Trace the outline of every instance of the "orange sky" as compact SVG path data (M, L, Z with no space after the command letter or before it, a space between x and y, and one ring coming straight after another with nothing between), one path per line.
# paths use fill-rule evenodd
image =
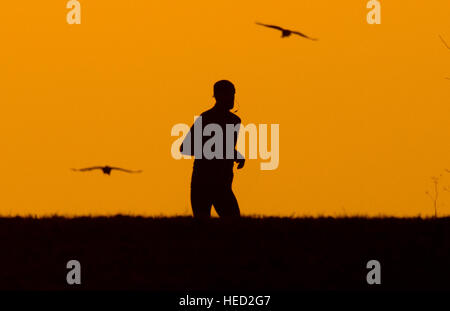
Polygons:
M450 53L439 40L438 33L450 42L449 1L382 1L382 25L367 25L366 1L182 1L178 2L133 0L124 1L82 0L82 25L66 24L66 0L49 1L4 2L0 11L2 46L0 53L0 138L0 215L62 215L101 214L190 215L189 188L192 160L173 160L170 152L172 143L171 128L178 123L192 123L193 117L212 106L212 85L216 80L227 79L235 82L242 123L280 123L280 165L276 171L260 171L260 160L248 160L245 168L235 173L234 187L243 214L282 215L362 215L429 216L435 213L425 191L431 188L431 177L450 167L450 80ZM141 175L115 174L109 177L98 173L74 173L69 168L106 164L145 170ZM281 39L276 31L256 26L255 21L277 24L297 29L321 40L314 42L299 38ZM450 214L450 193L442 193L439 215ZM450 173L442 181L450 186Z

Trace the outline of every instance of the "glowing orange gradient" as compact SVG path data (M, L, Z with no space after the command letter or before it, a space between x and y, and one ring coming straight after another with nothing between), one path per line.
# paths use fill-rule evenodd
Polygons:
M280 165L276 171L260 171L260 160L249 160L243 170L236 171L234 187L243 214L282 215L393 215L397 216L432 215L434 211L425 191L432 189L431 178L450 167L450 82L443 78L450 75L450 53L438 38L439 33L450 42L449 1L381 1L382 25L367 25L366 1L143 1L80 0L82 8L82 25L67 25L65 0L49 1L5 1L0 12L2 47L0 51L0 144L0 215L76 215L85 214L190 215L189 188L192 160L174 160L171 156L171 127L178 123L192 123L194 117L213 105L212 86L217 80L228 79L235 83L240 117L244 123L280 124ZM105 164L144 170L142 174L130 175L118 172L109 177L98 172L74 173L70 168ZM255 25L256 21L275 24L298 30L320 40L315 42L296 37L282 39L277 31ZM439 215L450 214L450 192L441 192ZM450 184L450 174L444 175L441 182Z

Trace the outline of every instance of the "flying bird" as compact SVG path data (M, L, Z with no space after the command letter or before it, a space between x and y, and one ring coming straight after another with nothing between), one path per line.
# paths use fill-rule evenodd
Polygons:
M141 170L136 170L138 171L123 169L124 168L105 166L94 166L96 167L91 167L79 169L71 169L74 171L83 172L95 170L102 170L103 173L107 175L110 175L112 170L116 170L121 171L128 173L140 173L143 171Z
M262 26L275 29L281 31L282 33L281 37L283 38L291 36L293 34L301 36L301 37L315 41L319 40L316 38L312 38L300 32L287 29L274 25L270 25L257 22L256 23L256 24Z
M439 37L443 43L447 48L448 49L450 49L450 47L442 37L442 36L439 35Z

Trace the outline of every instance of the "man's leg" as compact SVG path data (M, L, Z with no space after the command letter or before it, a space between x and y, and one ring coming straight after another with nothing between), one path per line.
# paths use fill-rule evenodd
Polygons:
M191 185L191 202L193 213L194 218L202 218L202 219L211 217L211 205L212 207L211 192L207 188L200 185Z
M232 190L231 184L225 185L219 189L216 190L214 194L213 203L215 209L218 215L222 218L236 218L240 217L240 212L238 203L236 198Z

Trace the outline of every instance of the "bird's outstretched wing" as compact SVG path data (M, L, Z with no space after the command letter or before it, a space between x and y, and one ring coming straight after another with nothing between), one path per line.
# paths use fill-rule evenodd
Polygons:
M315 38L312 38L300 32L296 31L293 31L290 33L298 35L307 39L314 40L312 41L316 41L319 39Z
M103 167L97 166L93 167L90 167L86 168L76 169L72 168L73 171L77 171L82 172L90 171L98 169L103 169Z
M111 167L112 170L117 170L122 171L128 173L140 173L143 171L141 170L130 170L117 167Z
M442 37L440 34L439 37L443 43L447 48L448 49L450 50L450 47Z
M262 26L271 28L276 29L281 31L285 30L285 29L275 25L270 25L257 22L256 23L257 25L261 25Z

